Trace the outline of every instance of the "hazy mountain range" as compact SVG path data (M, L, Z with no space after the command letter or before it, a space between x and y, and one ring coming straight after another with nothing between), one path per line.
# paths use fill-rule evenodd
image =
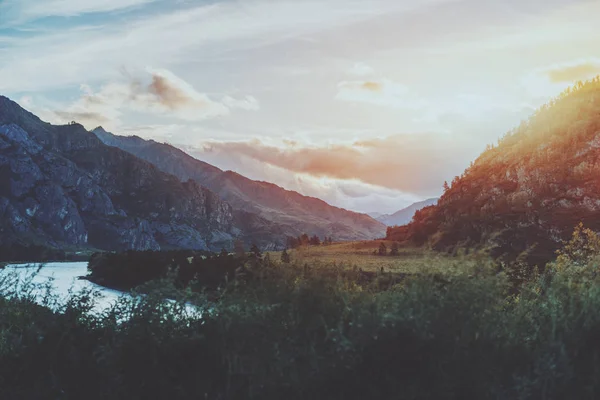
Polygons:
M284 247L286 236L302 233L328 235L344 240L373 238L384 235L384 225L368 216L333 207L320 200L304 196L264 182L255 182L235 173L223 171L193 158L173 147L137 138L121 138L97 129L94 134L78 124L57 126L44 122L6 97L0 97L0 246L15 242L41 244L54 247L90 247L102 249L157 249L176 248L217 249L230 246L236 238L268 248Z
M418 202L414 203L409 206L398 211L392 214L376 213L369 213L370 216L381 222L387 226L399 226L407 224L411 221L416 212L426 207L436 204L439 198L431 198Z
M319 236L331 236L339 240L351 240L377 238L385 234L385 226L367 215L354 212L332 206L319 199L302 195L294 191L289 191L271 183L252 180L232 171L223 171L216 167L197 159L170 145L148 140L135 136L124 137L112 134L99 127L92 131L107 145L117 147L151 163L163 171L173 175L184 181L191 179L215 192L235 209L253 213L288 228L296 233L310 232Z

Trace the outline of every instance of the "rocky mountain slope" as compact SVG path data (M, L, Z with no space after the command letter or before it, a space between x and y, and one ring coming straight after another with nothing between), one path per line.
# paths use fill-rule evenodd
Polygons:
M412 219L416 212L426 207L436 204L438 198L431 198L423 201L417 202L392 214L381 214L375 217L379 221L383 223L387 226L399 226L408 224Z
M385 225L367 215L353 212L332 206L319 199L302 195L296 192L287 190L270 183L252 180L231 171L224 171L197 159L172 146L134 136L128 137L113 135L100 127L92 131L106 144L125 150L153 164L163 171L174 175L183 180L192 179L215 192L235 209L256 214L280 226L289 227L297 232L295 236L302 233L315 234L321 237L330 236L337 240L353 240L370 239L385 236Z
M428 207L416 213L414 221L407 226L388 230L388 238L396 240L410 240L419 244L428 242L436 249L450 249L462 246L490 248L493 255L513 259L519 256L531 262L541 264L553 258L554 252L571 233L579 222L596 231L600 231L600 77L564 91L558 98L541 108L528 120L502 138L496 146L490 146L460 177L456 177L435 206Z
M183 182L174 176L161 171L150 163L117 148L108 146L78 124L55 126L44 122L7 98L0 96L0 217L0 246L12 243L39 244L56 247L91 247L110 250L183 248L200 249L219 249L223 246L229 247L237 236L266 247L282 246L287 231L255 215L237 212L214 193L192 180Z

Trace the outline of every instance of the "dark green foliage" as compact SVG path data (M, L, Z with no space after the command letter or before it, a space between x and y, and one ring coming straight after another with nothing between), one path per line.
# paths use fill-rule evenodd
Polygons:
M511 295L511 286L504 275L482 269L452 277L429 276L407 277L382 289L378 280L386 278L388 273L362 280L362 271L347 271L334 267L319 270L293 264L283 269L265 269L262 279L239 286L234 283L211 307L213 312L187 318L180 303L165 303L159 293L121 304L99 317L89 313L91 295L76 296L56 312L33 304L26 295L10 294L11 282L0 281L0 290L6 299L0 298L0 399L130 399L164 398L173 399L483 399L594 399L600 389L600 347L597 338L600 333L600 279L579 266L579 276L556 273L521 285L517 295Z
M218 255L209 252L177 250L173 251L131 251L120 253L97 253L91 256L88 268L90 272L89 279L105 286L128 290L154 280L166 278L170 273L174 275L178 288L184 288L192 284L196 287L202 287L214 289L223 284L228 279L232 279L237 268L243 265L245 258L241 259L222 252Z
M19 261L32 262L52 261L59 260L68 260L65 251L44 246L32 245L21 245L17 243L9 245L4 245L0 246L0 261L21 262Z
M288 264L291 261L289 253L288 254L287 249L284 249L282 253L281 254L281 262Z
M237 258L245 258L246 255L244 243L240 239L236 239L234 243L234 252Z
M253 257L260 260L261 258L262 260L262 253L260 249L255 245L257 244L253 244L251 247L250 251Z

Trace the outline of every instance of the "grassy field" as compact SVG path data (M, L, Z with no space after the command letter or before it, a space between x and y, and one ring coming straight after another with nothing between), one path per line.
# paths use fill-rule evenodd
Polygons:
M549 268L520 280L511 279L510 265L500 272L485 254L445 255L405 247L397 257L372 255L382 242L360 242L318 246L292 251L290 264L280 262L278 253L270 253L268 259L252 253L242 257L231 255L197 256L190 262L184 252L176 269L160 264L171 264L178 254L161 252L128 252L105 259L105 264L136 274L143 268L158 272L158 281L149 282L155 291L139 290L147 296L125 298L101 315L90 313L94 297L88 293L75 294L66 301L49 297L50 308L37 306L9 274L0 275L0 399L144 399L148 398L238 400L348 400L377 399L428 400L599 399L600 390L600 278L600 236L579 228ZM190 316L183 312L190 301L212 311ZM211 289L215 296L206 291L211 278L219 278L219 287ZM406 279L388 279L395 273L413 274ZM354 267L376 273L354 273ZM178 301L164 302L165 294Z
M463 273L467 270L480 267L484 262L492 262L487 255L480 253L466 255L462 254L454 255L431 251L424 248L401 247L397 256L388 255L394 242L383 240L370 241L344 242L325 246L306 246L288 251L292 263L307 264L314 267L335 265L344 269L361 269L367 272L380 272L382 267L384 272L410 274L423 273L440 273L452 275ZM386 245L388 256L376 255L381 243ZM269 252L269 257L276 262L281 259L281 252Z

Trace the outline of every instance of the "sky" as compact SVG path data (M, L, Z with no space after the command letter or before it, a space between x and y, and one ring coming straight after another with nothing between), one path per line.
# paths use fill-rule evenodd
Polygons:
M50 123L80 122L90 130L100 125L115 134L140 136L176 145L197 158L258 180L265 180L348 209L364 212L393 212L419 200L440 195L444 181L459 175L485 148L570 84L600 74L600 1L582 0L185 0L0 0L0 91Z

